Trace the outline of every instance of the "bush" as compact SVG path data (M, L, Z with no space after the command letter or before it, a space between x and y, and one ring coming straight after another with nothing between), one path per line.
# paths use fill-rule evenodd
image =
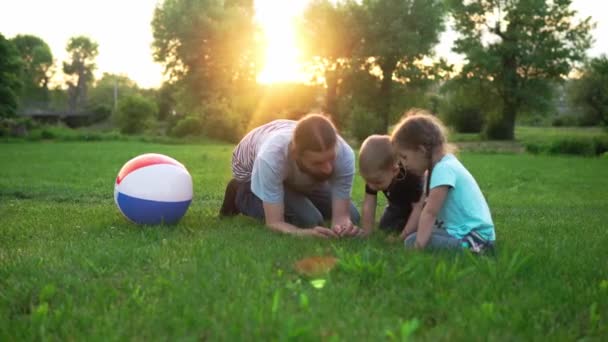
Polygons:
M381 124L381 119L372 111L360 106L354 106L351 113L350 134L360 143L364 141L367 137L379 131L379 128Z
M139 95L133 95L123 98L119 103L118 110L115 116L115 121L121 133L128 134L135 134L143 132L150 124L151 120L157 116L158 109L155 103Z
M170 129L170 135L177 137L183 137L191 135L191 136L196 135L200 135L203 131L203 127L200 119L192 116L188 116L179 120L175 125L175 126Z
M600 137L592 137L588 138L584 137L562 137L551 141L543 142L535 141L526 143L525 147L528 152L536 154L544 153L553 154L567 154L585 156L599 156L608 152L608 136L602 136Z
M40 137L43 139L52 139L56 137L55 133L51 130L47 129L43 129L40 134Z
M577 126L581 123L578 117L574 115L562 115L555 117L552 121L552 126L557 127L568 127Z
M549 153L554 154L568 154L590 156L595 155L595 148L594 141L589 139L580 139L568 138L566 139L560 139L552 142L549 149Z
M457 104L446 109L444 113L444 119L446 124L454 128L454 130L460 133L480 133L483 127L484 121L484 116L480 107L473 105L459 105Z
M595 137L593 138L595 149L595 154L598 155L602 155L608 152L608 136L602 136L600 137Z
M242 120L245 116L239 113L227 103L219 101L206 104L202 109L201 118L201 122L204 135L210 138L231 142L238 142L243 135L246 123Z
M510 139L509 135L511 131L506 122L500 118L500 114L496 113L491 114L493 115L489 115L485 125L484 126L482 131L482 135L484 139L493 140L501 140Z

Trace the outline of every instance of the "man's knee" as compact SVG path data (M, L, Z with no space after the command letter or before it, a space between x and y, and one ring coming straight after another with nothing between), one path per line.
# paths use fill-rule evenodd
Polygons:
M309 228L317 226L322 226L324 222L324 218L320 211L311 205L303 208L299 208L296 210L290 210L289 214L286 211L286 221L299 227L305 228Z

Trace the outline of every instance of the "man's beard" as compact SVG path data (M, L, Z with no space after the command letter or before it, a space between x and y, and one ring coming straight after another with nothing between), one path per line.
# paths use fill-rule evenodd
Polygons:
M301 171L309 176L316 182L321 183L326 181L330 179L332 175L332 173L326 174L318 173L306 167L298 160L296 160L296 163L298 167Z

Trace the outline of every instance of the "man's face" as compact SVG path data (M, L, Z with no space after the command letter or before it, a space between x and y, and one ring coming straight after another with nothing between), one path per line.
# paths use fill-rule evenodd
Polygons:
M335 148L331 148L321 152L306 151L296 158L296 162L300 170L308 175L318 182L323 182L327 180L332 176L336 154Z

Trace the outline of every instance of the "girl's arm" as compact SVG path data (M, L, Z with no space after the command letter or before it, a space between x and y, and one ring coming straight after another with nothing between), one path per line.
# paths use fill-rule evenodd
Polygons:
M427 183L425 178L428 176L428 172L425 172L421 180L422 188L421 194L418 202L414 203L409 218L400 235L400 239L404 240L411 234L417 231L420 218L424 205L426 199L425 192L425 188Z
M425 248L431 238L432 230L438 214L443 205L449 189L449 186L439 186L430 190L428 198L420 216L416 239L416 248L421 249Z
M406 237L413 233L417 231L418 225L420 218L424 205L424 195L422 195L420 200L413 204L412 210L407 222L402 231L400 235L400 239L404 241Z
M361 221L362 225L362 233L367 236L373 229L375 221L375 216L377 201L377 196L365 193L362 209L362 217Z

